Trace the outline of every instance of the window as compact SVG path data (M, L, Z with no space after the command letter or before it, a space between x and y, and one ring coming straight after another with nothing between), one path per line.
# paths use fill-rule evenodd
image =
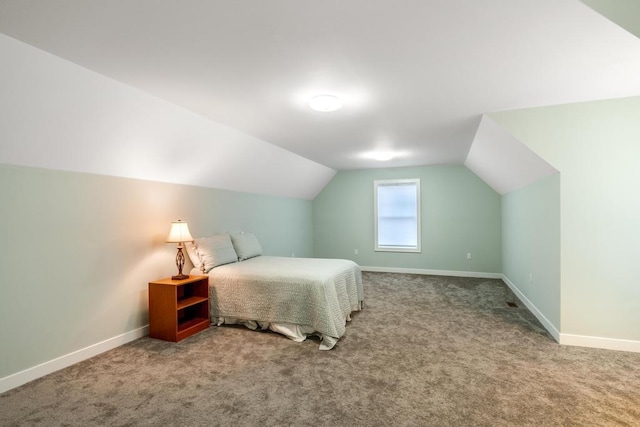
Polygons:
M398 180L374 180L375 251L411 252L421 252L420 227L420 179L400 179Z

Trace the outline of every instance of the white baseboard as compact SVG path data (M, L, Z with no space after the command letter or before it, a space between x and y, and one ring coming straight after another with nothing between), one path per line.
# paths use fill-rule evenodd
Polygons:
M0 379L0 393L2 393L31 381L49 374L95 356L99 354L130 342L144 336L148 335L148 325L137 329L106 340L38 365Z
M534 315L541 323L544 327L552 336L557 342L560 342L560 333L558 330L530 300L502 273L502 279L507 285L526 306Z
M414 274L443 276L466 277L480 278L501 279L503 274L497 273L481 272L459 271L439 270L423 269L407 268L385 267L362 266L361 271L376 272L399 273Z
M635 352L640 353L640 341L607 338L561 333L559 343L565 345L577 346L622 351Z
M589 336L561 333L554 326L537 308L504 274L502 279L516 295L538 319L559 344L564 345L577 346L612 350L634 352L640 352L640 341Z

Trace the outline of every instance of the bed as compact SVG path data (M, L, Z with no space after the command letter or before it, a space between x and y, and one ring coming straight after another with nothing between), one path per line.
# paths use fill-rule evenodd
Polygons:
M230 324L241 324L251 329L268 329L286 336L296 341L303 341L312 334L321 337L320 349L327 350L333 348L346 331L346 324L351 318L351 314L362 309L364 300L361 271L358 265L352 261L340 259L297 258L264 256L255 236L248 233L237 235L219 235L197 240L187 246L187 251L194 264L193 274L205 274L209 275L210 311L212 323L217 325ZM234 253L229 250L230 242Z

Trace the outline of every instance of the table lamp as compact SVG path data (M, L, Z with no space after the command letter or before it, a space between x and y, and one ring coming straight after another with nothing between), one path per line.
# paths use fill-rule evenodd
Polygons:
M187 223L180 220L172 222L170 232L166 240L167 243L178 243L178 249L176 259L176 265L178 268L178 275L170 277L174 280L183 280L190 277L181 273L184 265L185 259L183 251L183 243L185 242L194 240L189 231Z

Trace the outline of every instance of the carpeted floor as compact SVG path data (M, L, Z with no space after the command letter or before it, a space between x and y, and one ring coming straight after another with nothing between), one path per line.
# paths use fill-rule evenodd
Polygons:
M318 351L318 341L296 343L272 332L255 332L239 327L211 328L178 344L143 338L0 395L0 426L110 425L251 426L432 426L537 426L572 425L583 426L640 426L640 354L557 345L500 280L476 279L364 272L366 306L347 327L347 334L331 352ZM518 302L519 308L509 307L506 302Z

